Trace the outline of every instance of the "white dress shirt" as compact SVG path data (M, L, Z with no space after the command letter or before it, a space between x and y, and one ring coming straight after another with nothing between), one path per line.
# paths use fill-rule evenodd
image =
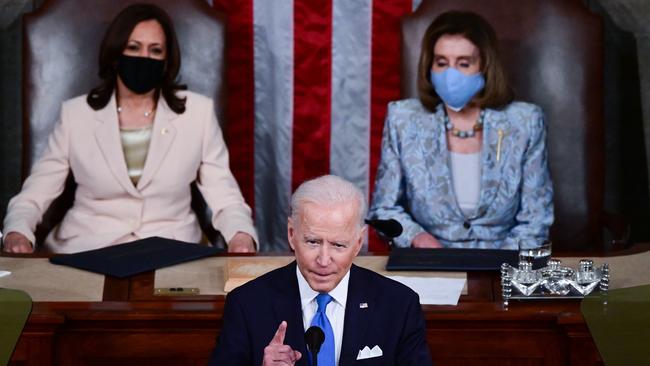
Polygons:
M339 283L329 294L333 299L328 305L326 309L326 314L331 324L334 334L336 366L339 363L344 325L345 310L347 299L349 277L350 273L349 270ZM315 314L318 308L316 298L319 293L312 289L296 265L297 276L299 287L303 319L304 330L308 329Z

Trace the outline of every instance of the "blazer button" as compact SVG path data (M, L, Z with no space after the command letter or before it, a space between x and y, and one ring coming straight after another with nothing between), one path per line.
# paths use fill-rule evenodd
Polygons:
M463 223L463 227L466 229L469 229L471 226L470 222L466 221Z

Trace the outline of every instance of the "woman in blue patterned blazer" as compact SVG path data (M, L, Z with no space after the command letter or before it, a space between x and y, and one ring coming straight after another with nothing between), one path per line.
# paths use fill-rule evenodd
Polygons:
M378 170L370 217L382 219L397 219L405 230L394 241L397 246L516 249L519 238L547 238L549 226L553 223L552 185L547 164L546 135L543 113L537 105L513 101L513 95L497 52L497 40L493 28L479 15L468 12L451 11L440 15L431 24L424 35L419 62L418 77L419 99L408 99L389 103L383 137L381 161Z

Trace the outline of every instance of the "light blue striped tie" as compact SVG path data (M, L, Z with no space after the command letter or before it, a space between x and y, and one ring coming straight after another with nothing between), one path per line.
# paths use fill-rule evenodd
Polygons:
M335 366L335 347L333 330L330 322L326 314L327 305L334 299L328 294L319 294L316 298L318 309L311 322L311 326L318 326L323 330L325 337L324 343L322 345L318 354L318 366Z

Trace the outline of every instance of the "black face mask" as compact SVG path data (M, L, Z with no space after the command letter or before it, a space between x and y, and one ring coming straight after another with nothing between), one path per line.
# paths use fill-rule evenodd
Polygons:
M117 68L118 74L126 87L136 94L144 94L159 86L163 77L164 65L164 61L145 57L137 57L121 55L119 59Z

